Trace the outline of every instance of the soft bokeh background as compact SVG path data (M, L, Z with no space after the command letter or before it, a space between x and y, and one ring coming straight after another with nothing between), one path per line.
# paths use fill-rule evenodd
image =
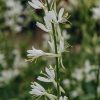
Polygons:
M49 47L47 42L49 38L47 33L43 32L43 31L36 27L36 21L43 21L43 17L44 15L42 10L35 10L28 4L28 0L0 0L0 100L36 100L29 94L30 88L31 90L30 85L32 81L35 81L41 70L41 69L44 70L44 67L53 61L52 59L48 59L48 62L45 58L37 60L37 63L32 62L34 63L25 62L27 49L31 49L32 44L33 45L37 48L41 49L45 51L49 51ZM58 4L58 9L62 7L63 7L68 11L70 16L69 20L72 24L67 23L67 24L62 26L63 34L66 39L66 40L72 47L70 48L68 53L64 54L63 59L64 57L64 65L67 69L63 72L61 69L61 83L63 87L64 87L66 91L66 95L69 96L70 100L94 100L96 84L96 71L98 67L99 66L100 66L100 34L100 0L59 0L60 2ZM99 83L98 90L99 100L100 100L100 85ZM45 88L48 85L44 84Z

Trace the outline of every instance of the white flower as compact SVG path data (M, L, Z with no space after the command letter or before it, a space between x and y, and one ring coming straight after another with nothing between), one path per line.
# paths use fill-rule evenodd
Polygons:
M46 15L44 16L44 22L45 22L45 25L41 23L39 23L38 21L36 25L38 26L40 29L42 29L43 31L45 31L45 32L51 32L52 31L52 22L55 22L55 23L63 23L67 21L67 18L66 17L68 16L68 13L67 13L64 15L64 8L61 8L58 14L58 17L54 10L50 11L47 12ZM63 16L64 15L64 16Z
M67 22L67 18L65 17L68 17L68 13L67 12L64 16L64 8L61 8L58 14L58 22L61 23Z
M32 50L27 50L27 54L28 53L27 55L29 58L33 58L28 61L32 60L30 61L32 61L37 58L43 56L55 57L59 56L58 55L51 53L47 53L41 50L36 49L33 47L32 46Z
M97 20L98 19L100 19L100 6L97 7L92 9L93 13L93 18Z
M28 1L28 2L32 7L36 9L40 9L44 8L43 2L39 0L32 0L32 2Z
M47 68L45 68L46 74L44 72L43 75L47 77L43 77L39 76L37 79L40 81L45 82L52 82L54 84L55 88L57 88L57 84L55 80L55 72L52 66L50 66L50 68L45 67ZM60 87L61 92L65 93L65 92L61 86Z
M50 11L47 13L46 14L45 18L46 16L48 19L49 20L52 22L53 21L56 23L62 23L67 22L67 18L65 18L69 15L68 14L67 12L64 16L64 8L61 8L57 16L57 14L56 14L54 10Z
M42 86L36 82L34 82L33 84L32 82L31 88L32 86L32 91L31 89L30 94L32 94L36 96L36 97L45 95L46 96L51 100L55 100L56 98L57 97L51 94L47 93L43 86Z
M64 96L64 97L61 96L59 100L68 100L68 97Z
M47 68L45 68L46 73L45 76L47 77L43 77L39 76L37 79L44 82L51 82L55 81L55 73L53 68L52 67L51 65L50 68L45 67Z
M44 31L47 32L51 32L52 30L52 26L50 20L49 21L48 17L45 16L44 19L45 25L41 23L37 22L36 26L37 24L37 28L38 27Z
M30 91L30 94L37 95L35 96L40 96L45 95L46 90L39 84L37 82L33 82L35 83L32 83L31 88L32 86L32 91Z

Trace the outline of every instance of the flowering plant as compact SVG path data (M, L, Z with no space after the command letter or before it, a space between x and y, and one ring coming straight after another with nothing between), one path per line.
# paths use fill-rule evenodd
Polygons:
M56 2L56 0L51 2L51 0L45 0L43 3L42 0L34 0L27 2L35 9L43 9L45 14L44 18L44 24L43 24L39 22L36 23L37 27L38 27L44 31L48 33L49 33L50 37L50 41L48 41L49 44L52 50L52 53L47 53L41 50L36 49L33 47L32 46L32 50L27 50L28 61L33 61L33 60L43 56L47 57L54 57L56 62L55 68L50 65L50 67L46 67L45 70L46 73L43 73L42 71L43 76L38 76L37 80L38 80L42 82L49 83L53 83L54 87L56 88L57 92L56 96L52 94L47 92L44 88L44 87L37 83L38 82L33 82L31 86L32 88L32 89L30 93L38 97L44 96L50 99L51 100L67 100L69 99L65 96L61 96L63 92L64 95L66 93L60 84L60 67L62 67L62 69L65 69L62 61L62 53L67 51L66 48L67 47L69 47L69 45L64 45L66 44L64 38L64 37L61 30L60 25L61 24L68 22L68 13L65 13L64 8L61 8L58 13L57 11Z

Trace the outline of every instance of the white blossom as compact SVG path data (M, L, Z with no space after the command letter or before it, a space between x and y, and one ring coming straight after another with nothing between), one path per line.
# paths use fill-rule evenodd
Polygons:
M37 28L38 27L44 31L47 32L51 32L52 30L52 25L49 19L47 19L49 18L45 16L44 19L45 25L41 23L37 22L36 26L37 24Z
M64 8L61 8L59 11L58 15L56 14L54 10L50 11L47 13L46 14L45 18L46 16L48 19L49 20L52 22L52 21L56 23L62 23L67 22L68 13L67 12L64 16Z
M52 66L49 67L51 68L47 68L47 66L45 69L46 73L47 74L43 73L45 77L40 76L37 78L39 81L46 82L52 82L54 84L55 88L57 88L57 84L55 80L55 72ZM64 93L65 93L64 89L60 86L60 91Z
M42 86L36 82L34 82L34 84L33 82L31 86L32 90L31 89L30 94L37 96L36 97L45 95L46 96L51 100L55 100L56 98L57 97L51 94L47 93L43 86Z
M68 100L68 97L64 96L64 97L61 96L59 100Z
M47 77L43 77L39 76L37 79L44 82L51 82L55 81L55 73L53 68L52 67L51 65L50 68L45 67L47 68L45 68L46 73L45 76Z
M30 2L29 0L28 2L32 7L36 9L40 9L44 8L43 2L40 0L33 0Z
M32 90L31 92L30 90L30 94L37 95L35 96L40 96L44 95L46 91L41 85L36 82L34 82L34 84L33 82L31 86Z
M29 58L33 58L31 59L33 62L33 60L38 58L39 57L44 56L53 57L57 57L59 55L51 53L47 53L41 50L36 49L33 47L32 46L32 50L27 50L27 54L28 53L27 55ZM29 60L29 61L30 61L31 60Z

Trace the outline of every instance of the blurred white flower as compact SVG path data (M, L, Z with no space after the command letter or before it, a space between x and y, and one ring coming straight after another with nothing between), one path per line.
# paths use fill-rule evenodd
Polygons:
M93 13L93 18L97 20L100 19L100 6L96 7L92 9Z
M21 10L23 10L23 6L22 6L20 1L18 0L8 0L5 2L8 9L6 11L4 16L5 18L5 25L10 26L11 29L16 32L20 32L22 29L22 27L17 24L19 23L20 15L21 15L23 11ZM20 21L23 22L21 19Z
M66 88L70 88L71 81L68 79L64 79L62 82L63 84Z
M81 87L76 87L75 90L71 91L71 95L74 99L75 98L78 96L83 94L83 91Z
M18 25L16 25L14 29L16 32L20 32L22 30L22 26Z
M84 70L85 74L91 73L90 72L92 68L92 67L89 60L86 60L85 63Z
M64 97L61 96L59 100L68 100L68 97L64 96Z
M73 90L72 92L71 90L71 96L74 98L78 96L79 94L77 90Z
M8 69L10 70L5 70L1 71L0 80L0 82L3 86L4 84L3 83L7 84L13 79L17 76L19 75L19 71L16 69Z
M95 52L98 54L100 54L100 46L98 46L95 48Z
M83 68L85 79L86 82L90 82L89 81L95 80L95 73L96 72L92 71L92 70L97 67L91 65L89 60L87 60L86 59L85 64ZM93 67L94 67L95 68L93 68Z
M0 64L4 67L8 66L7 65L5 61L5 58L4 54L0 54Z
M44 56L53 57L57 57L59 55L51 53L47 53L41 50L36 49L33 47L32 46L32 50L27 50L27 54L28 52L27 56L30 58L33 58L28 61L33 61L33 60L38 58L39 57Z
M5 2L8 8L11 8L9 9L8 9L6 13L5 12L5 17L8 16L13 16L17 14L18 15L22 13L23 6L21 5L20 1L16 0L18 1L12 0L7 0L7 2Z
M51 94L47 93L43 86L42 86L36 82L34 82L33 84L32 82L31 88L32 86L32 91L31 89L30 94L37 96L36 97L45 95L46 96L51 100L55 100L56 98L57 97Z
M14 62L13 65L14 70L15 69L19 69L26 68L28 66L27 62L24 61L20 54L20 51L16 49L13 51L13 52L15 56ZM19 71L21 71L20 69Z
M82 81L84 77L83 72L83 70L81 69L77 69L77 67L73 73L72 72L72 77L78 80L78 81Z
M98 94L100 94L100 84L98 87Z
M28 2L32 7L36 9L40 9L44 8L44 6L42 0L32 0L32 2L28 1Z

